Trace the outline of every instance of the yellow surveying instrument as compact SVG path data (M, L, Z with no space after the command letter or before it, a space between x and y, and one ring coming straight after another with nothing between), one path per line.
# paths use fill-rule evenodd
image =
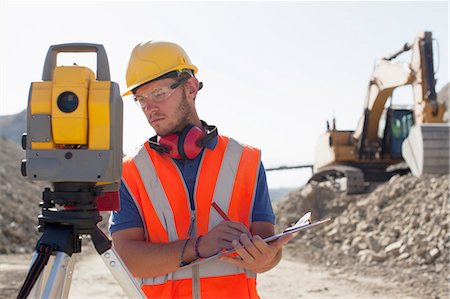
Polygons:
M22 146L26 153L26 160L22 161L21 172L27 179L52 182L53 190L46 188L43 192L43 201L39 204L43 213L38 217L39 231L43 233L37 243L29 272L17 298L68 298L75 261L71 258L73 254L81 252L81 235L90 235L97 251L128 297L144 297L139 285L126 269L122 261L111 246L111 240L96 226L102 219L99 210L118 210L118 191L122 168L122 149L123 105L118 84L110 81L109 65L104 47L98 44L82 43L71 43L50 46L46 58L41 82L33 82L30 88L27 113L27 134L23 135ZM97 54L97 74L87 67L79 66L57 66L57 55L62 52L77 53L84 52Z

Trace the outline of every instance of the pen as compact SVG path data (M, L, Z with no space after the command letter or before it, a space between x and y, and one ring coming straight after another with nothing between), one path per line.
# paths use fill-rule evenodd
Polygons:
M211 203L213 204L211 204L213 208L217 211L224 220L231 221L231 220L223 210L214 202Z

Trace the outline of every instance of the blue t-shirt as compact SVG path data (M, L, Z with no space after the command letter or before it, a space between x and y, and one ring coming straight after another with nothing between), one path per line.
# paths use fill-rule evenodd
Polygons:
M122 181L120 188L120 210L111 213L109 230L111 234L117 231L130 228L143 228L144 226L139 212L126 186ZM268 190L265 172L263 165L260 166L258 177L255 198L252 214L252 221L263 221L275 224L275 217L273 212ZM200 154L192 160L182 160L174 159L174 161L180 170L189 193L190 198L190 202L193 202L193 197L196 178L202 155ZM209 142L206 147L213 149L217 143L217 137Z

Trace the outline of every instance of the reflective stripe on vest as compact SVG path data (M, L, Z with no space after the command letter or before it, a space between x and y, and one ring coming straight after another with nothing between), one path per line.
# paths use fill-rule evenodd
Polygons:
M214 150L205 149L199 167L194 193L195 207L195 225L193 235L204 235L223 220L217 212L211 208L211 202L216 202L228 215L234 221L238 221L250 228L252 211L260 163L260 154L259 150L240 144L234 140L220 135L218 142ZM140 210L147 233L147 241L158 243L165 243L188 238L188 231L191 224L190 219L191 215L189 197L182 175L174 162L166 155L162 155L149 148L147 144L142 147L134 158L124 160L123 177L125 184ZM199 272L201 278L234 275L246 272L242 269L220 260L216 260L200 265ZM180 280L192 278L192 270L188 268L161 276L144 279L144 285L159 285L171 280ZM245 276L253 279L257 276L249 271Z

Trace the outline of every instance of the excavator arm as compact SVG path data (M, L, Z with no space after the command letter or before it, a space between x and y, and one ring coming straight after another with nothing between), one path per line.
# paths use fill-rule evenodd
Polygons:
M414 114L415 124L419 125L425 123L443 123L443 115L446 109L444 105L438 103L437 98L437 94L435 89L436 81L434 74L433 52L432 41L432 32L422 32L413 44L412 55L411 68L417 78L412 82L414 94Z
M378 132L379 122L385 106L386 101L391 97L394 89L398 87L410 84L416 79L413 71L407 63L400 63L387 60L381 60L376 65L371 79L369 83L368 89L364 106L364 112L353 135L353 139L357 140L357 150L360 158L367 156L373 156L377 150L375 149L378 145Z

